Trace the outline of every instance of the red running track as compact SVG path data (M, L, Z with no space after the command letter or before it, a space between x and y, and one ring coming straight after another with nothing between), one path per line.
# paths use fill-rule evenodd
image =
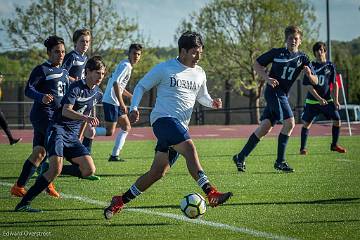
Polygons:
M248 138L251 134L256 129L258 125L207 125L203 126L190 126L190 133L191 137L195 139L206 138ZM155 139L154 134L153 136L152 128L148 127L134 127L129 134L127 140L148 140ZM331 124L314 124L310 130L310 134L313 136L331 136ZM12 130L13 136L16 137L21 137L23 138L22 142L27 143L32 143L33 132L30 128L30 130ZM278 135L282 126L283 125L276 125L272 131L267 135L271 137L278 136ZM351 127L353 135L360 135L360 124L352 124ZM298 124L293 131L292 136L300 136L301 130L302 125ZM2 130L0 138L0 144L8 144L8 140L6 136ZM344 136L349 135L347 125L343 124L340 135ZM110 137L96 137L96 141L106 141L113 140L114 136Z

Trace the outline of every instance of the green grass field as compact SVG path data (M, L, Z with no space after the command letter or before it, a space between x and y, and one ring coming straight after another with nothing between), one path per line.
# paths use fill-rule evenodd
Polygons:
M341 137L341 143L348 148L348 153L340 154L329 151L330 137L310 137L308 141L310 154L306 156L298 156L299 138L291 138L287 151L287 159L296 172L291 174L277 173L273 168L273 163L276 157L276 138L265 138L247 160L247 172L239 175L231 159L233 154L241 149L246 139L195 140L202 164L211 181L222 191L231 191L235 194L226 204L217 208L209 208L201 220L187 220L180 211L179 203L183 196L191 192L203 193L188 173L182 157L166 176L138 198L129 204L125 210L108 221L103 218L103 208L113 195L125 192L138 176L148 170L152 161L155 141L127 141L122 156L128 161L124 162L107 162L108 154L112 148L112 142L95 142L93 146L93 154L97 168L97 174L101 176L101 181L89 181L66 176L57 178L54 184L63 195L62 199L54 199L43 193L33 201L32 207L44 209L43 213L18 213L12 211L20 199L11 197L9 191L11 185L16 181L24 161L31 149L31 144L20 144L16 146L0 145L0 239L37 239L42 238L63 239L226 239L360 239L360 136Z

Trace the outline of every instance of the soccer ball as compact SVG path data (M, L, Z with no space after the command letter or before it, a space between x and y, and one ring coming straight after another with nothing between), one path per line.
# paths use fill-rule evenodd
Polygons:
M206 211L206 204L205 200L200 194L196 193L191 193L183 198L181 201L180 206L181 210L184 214L186 216L189 218L194 219L199 217L203 215Z

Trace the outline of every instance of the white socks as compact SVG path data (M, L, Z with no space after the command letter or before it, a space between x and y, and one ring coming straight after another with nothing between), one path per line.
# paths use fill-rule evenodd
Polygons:
M120 152L123 147L125 143L126 138L128 134L128 132L121 130L120 131L117 136L115 140L115 144L112 152L112 156L119 156Z

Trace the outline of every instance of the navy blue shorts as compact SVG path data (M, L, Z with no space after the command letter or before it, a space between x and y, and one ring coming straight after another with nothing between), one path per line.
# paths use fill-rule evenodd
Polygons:
M262 120L269 119L273 127L276 123L278 122L276 121L281 121L287 119L288 119L294 116L291 107L289 103L288 96L285 94L280 94L277 92L267 87L265 89L264 96L267 103L267 104L264 110L260 119L262 122Z
M47 148L48 156L50 157L55 155L61 157L68 159L76 158L81 156L90 155L90 154L86 147L79 141L78 136L70 133L64 130L64 127L57 125L53 125L50 129L49 133L49 137L47 143Z
M33 139L33 147L38 146L46 147L46 142L48 127L50 125L50 121L49 121L46 119L45 119L41 121L32 121L32 125L34 130Z
M165 152L169 152L169 147L180 143L189 139L190 139L190 136L187 129L182 125L178 119L170 117L164 117L158 119L153 123L152 128L153 126L153 131L158 140L156 146L155 151Z
M123 111L121 110L119 106L118 106L103 102L104 116L106 122L117 122L119 117L123 115L124 115Z
M306 122L311 123L317 115L318 116L321 112L327 119L336 120L340 120L340 115L333 102L329 102L327 105L313 104L305 104L304 110L302 114L302 120Z

